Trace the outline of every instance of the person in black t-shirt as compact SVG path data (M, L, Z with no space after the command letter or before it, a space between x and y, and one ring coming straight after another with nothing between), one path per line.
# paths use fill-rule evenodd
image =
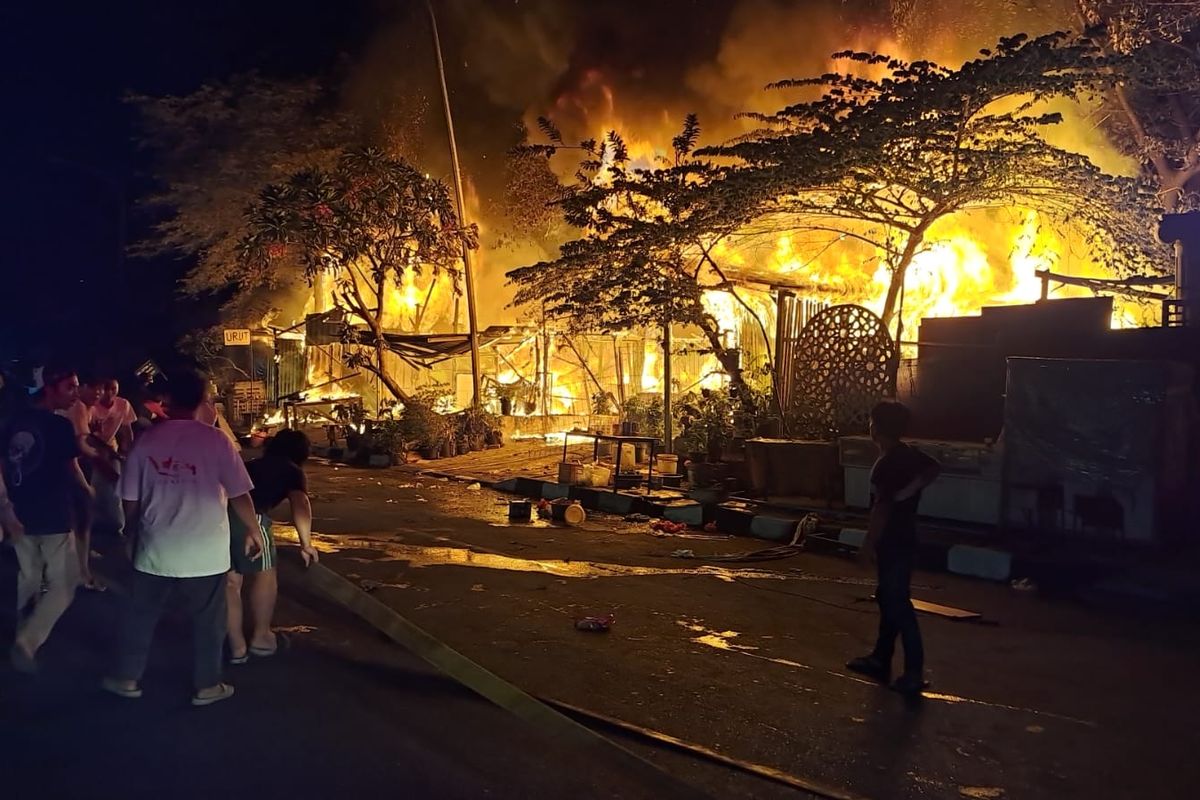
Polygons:
M79 446L71 422L54 412L68 408L78 400L79 381L73 370L49 365L41 371L40 385L33 407L15 413L5 426L0 439L4 482L18 525L6 526L19 562L17 593L18 628L10 654L14 668L28 673L36 670L36 654L73 599L80 577L80 564L72 531L88 531L91 490L78 464ZM19 616L31 603L33 607L26 617Z
M896 639L900 637L903 643L905 671L892 685L896 690L908 694L918 694L925 687L923 643L910 595L911 577L917 544L916 517L922 490L935 480L941 468L936 460L901 441L909 421L909 410L898 402L882 402L871 411L871 435L882 453L871 471L872 502L867 536L860 550L860 558L877 562L878 578L876 598L881 613L877 642L871 654L849 661L847 668L885 683L889 680Z
M244 528L237 516L231 515L233 565L227 579L228 637L231 664L244 664L250 655L265 657L275 654L277 643L271 625L277 594L276 549L271 531L270 511L285 500L289 500L293 521L300 539L301 555L306 566L319 560L311 541L312 512L303 465L309 455L310 443L302 432L285 429L268 441L262 458L249 462L247 468L254 485L251 495L266 544L261 558L249 560L237 545L244 537ZM251 634L248 641L245 635L242 589L248 575Z

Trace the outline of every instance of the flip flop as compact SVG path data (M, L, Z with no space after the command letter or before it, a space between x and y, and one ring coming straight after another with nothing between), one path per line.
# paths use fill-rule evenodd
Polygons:
M268 648L250 646L248 652L255 657L266 658L274 656L277 653L278 645L274 647Z
M201 707L211 705L222 701L228 699L233 696L235 690L232 685L221 683L219 693L213 695L202 697L198 695L193 695L191 702L192 706Z
M102 682L102 688L106 691L119 697L127 699L137 699L142 697L143 691L138 685L131 688L121 682L111 678L105 678Z
M93 580L83 583L82 588L86 590L99 593L106 592L109 588L104 584L94 579Z
M244 652L241 656L231 655L228 663L232 665L241 665L246 664L249 660L249 654Z

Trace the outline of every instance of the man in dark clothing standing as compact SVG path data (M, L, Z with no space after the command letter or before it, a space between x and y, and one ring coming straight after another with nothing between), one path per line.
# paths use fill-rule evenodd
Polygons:
M18 616L32 604L32 610L20 620L10 655L14 668L26 672L36 671L36 654L74 598L81 572L72 531L88 531L91 490L78 464L79 446L70 420L55 413L72 406L78 399L79 382L73 370L49 365L41 371L39 388L33 407L16 413L3 430L3 478L19 524L8 529L19 564L17 603Z
M872 502L867 536L860 551L860 558L876 561L878 573L876 598L880 611L879 637L871 654L849 661L847 668L885 683L890 679L892 661L897 636L904 642L904 674L891 686L904 694L918 694L925 687L922 639L910 595L910 584L917 543L915 522L922 491L936 479L941 467L934 459L903 442L910 416L907 408L898 402L881 402L871 412L871 435L881 452L871 472Z

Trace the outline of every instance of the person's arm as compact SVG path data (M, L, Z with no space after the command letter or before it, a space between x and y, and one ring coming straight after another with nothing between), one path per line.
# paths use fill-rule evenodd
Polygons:
M118 429L116 434L117 448L117 455L122 458L128 455L132 448L134 435L131 421L122 424Z
M72 508L76 532L82 536L90 532L92 523L92 513L95 495L93 489L85 477L79 462L79 458L73 458L69 467L71 484Z
M124 531L126 556L132 561L140 533L141 503L136 500L121 500L125 522Z
M244 544L244 551L247 557L253 559L260 557L265 549L265 542L250 494L248 492L229 499L229 506L235 513L246 529Z
M310 498L305 490L294 490L289 493L289 499L293 522L299 538L301 555L306 566L319 561L319 554L313 545L311 540L312 524L312 510Z
M24 536L24 529L22 524L15 514L15 510L8 497L5 481L0 474L0 542L6 533L14 542Z
M922 454L922 466L915 476L905 485L893 494L893 500L900 501L911 498L934 482L940 473L941 468L939 463L931 457Z

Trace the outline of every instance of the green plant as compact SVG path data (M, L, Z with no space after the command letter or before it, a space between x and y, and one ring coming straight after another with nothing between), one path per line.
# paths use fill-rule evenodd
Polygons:
M432 384L416 390L405 405L400 417L399 424L404 436L410 441L423 448L440 448L452 433L452 428L449 420L436 409L445 403L448 396L448 388L443 384Z
M698 394L689 394L679 400L676 416L681 431L677 441L683 451L689 453L702 453L716 456L737 433L734 422L736 414L740 412L736 407L728 390L703 390Z
M662 397L655 395L636 395L626 399L622 409L622 420L636 425L638 435L644 436L663 437L663 422L664 418Z
M389 454L395 457L400 457L407 449L408 440L402 421L388 419L372 423L365 433L364 442L370 453Z
M591 413L595 416L613 415L616 411L616 402L611 392L600 392L598 391L591 396Z
M456 415L455 426L457 437L476 444L485 442L495 437L495 432L499 430L499 419L494 415L487 412L480 408L469 408Z

